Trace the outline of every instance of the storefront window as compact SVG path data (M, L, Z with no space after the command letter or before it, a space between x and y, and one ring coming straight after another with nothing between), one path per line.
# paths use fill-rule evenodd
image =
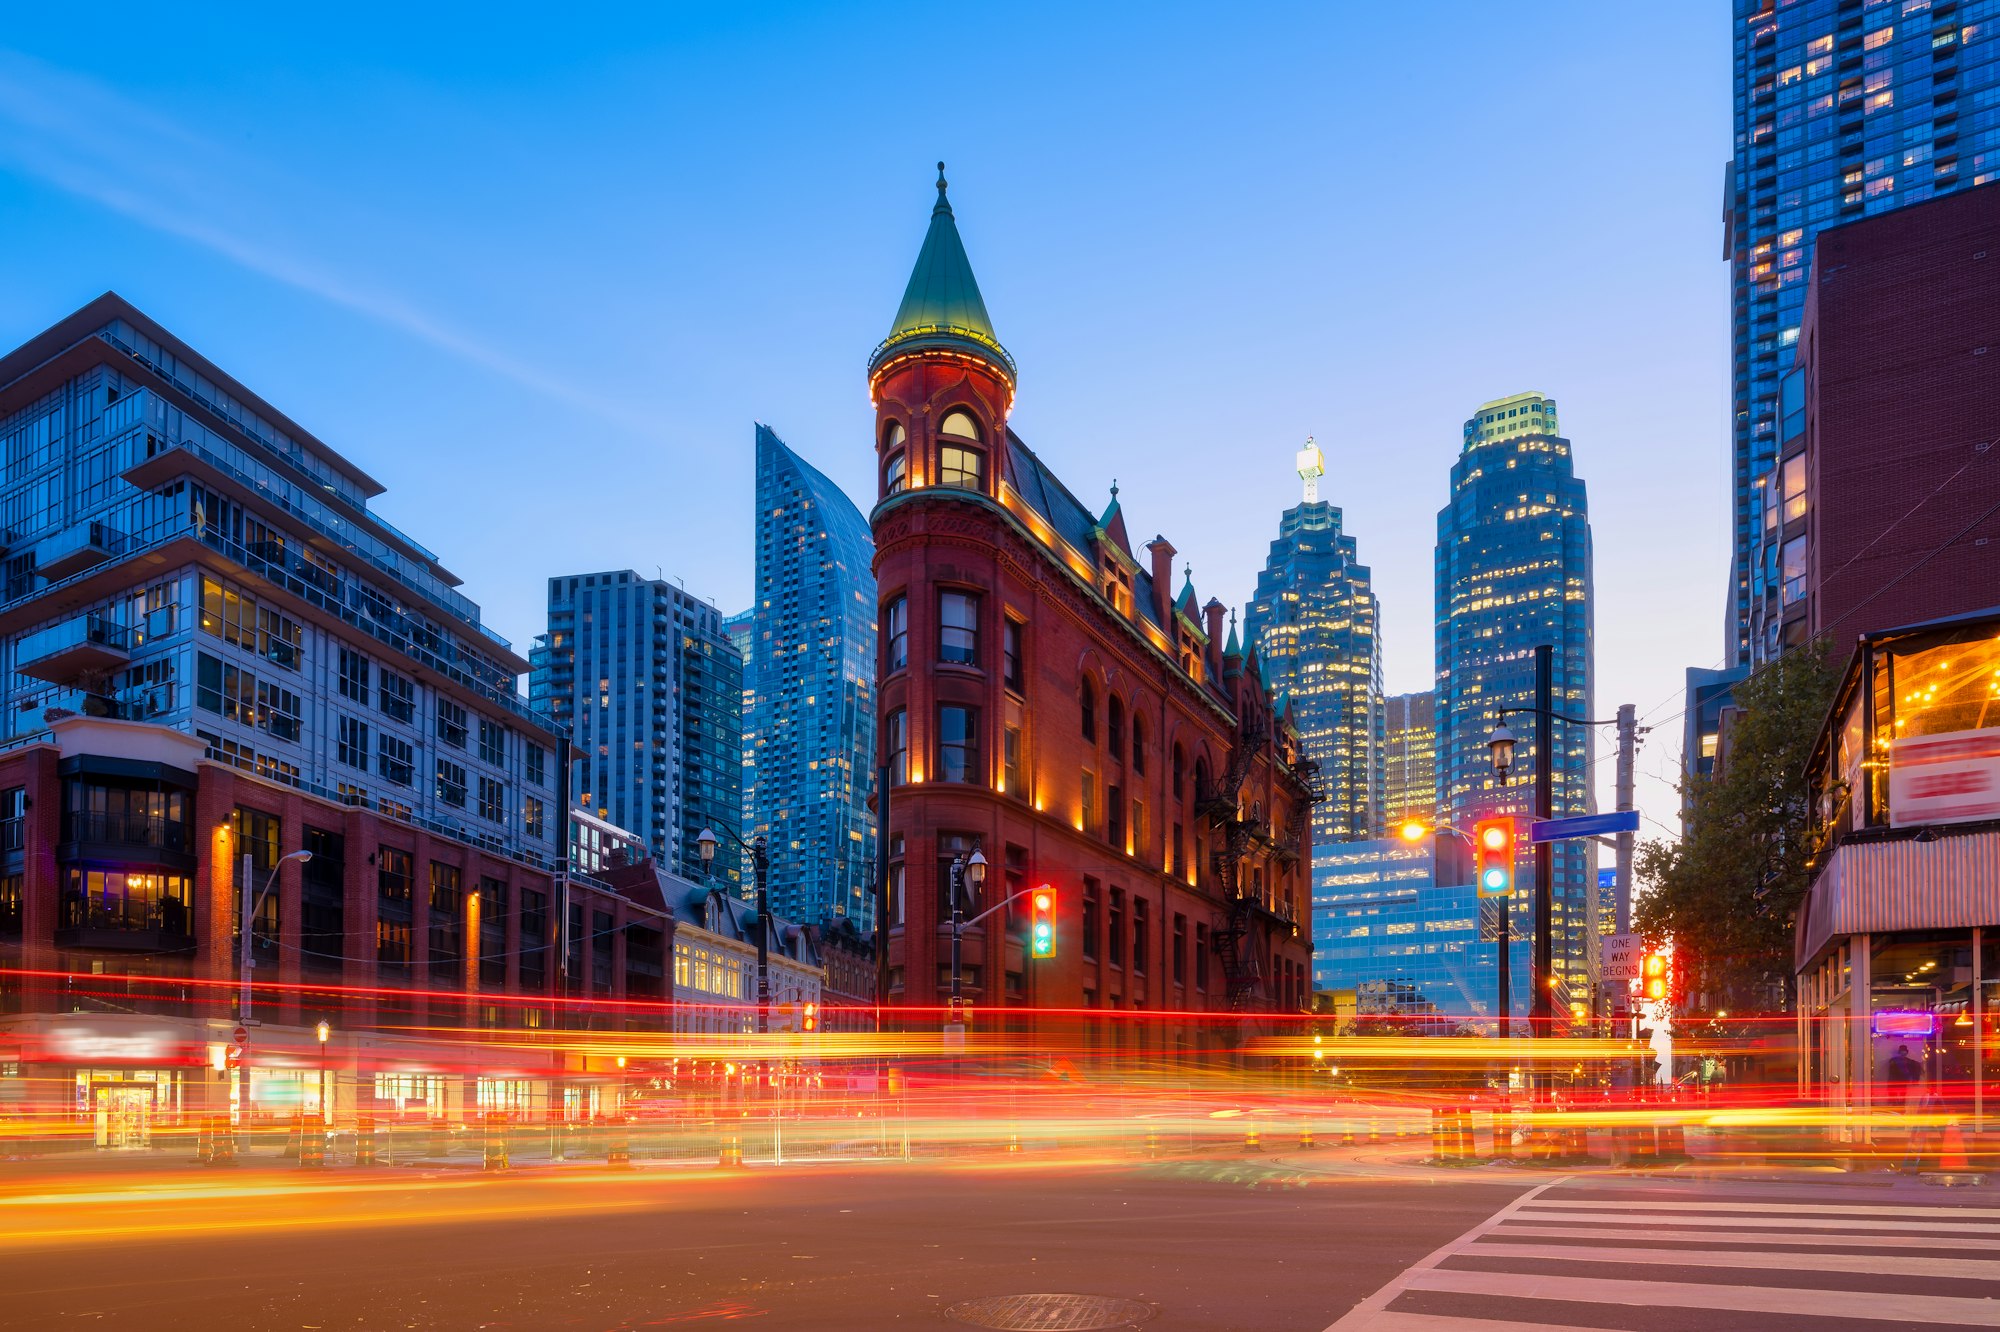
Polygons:
M1870 961L1871 997L1869 1036L1875 1104L1891 1112L1914 1110L1929 1100L1952 1102L1969 1099L1973 1075L1972 1002L1974 973L1970 930L1895 934L1874 938Z

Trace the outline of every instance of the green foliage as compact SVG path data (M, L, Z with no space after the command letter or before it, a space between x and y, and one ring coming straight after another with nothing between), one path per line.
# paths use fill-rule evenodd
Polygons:
M1806 779L1807 763L1840 677L1820 651L1810 647L1790 652L1735 687L1738 709L1719 777L1689 776L1681 786L1689 810L1681 842L1649 841L1637 852L1635 870L1645 891L1635 905L1636 927L1650 940L1673 939L1684 1008L1742 1012L1780 1010L1791 990L1793 929L1797 911L1809 885L1810 813Z

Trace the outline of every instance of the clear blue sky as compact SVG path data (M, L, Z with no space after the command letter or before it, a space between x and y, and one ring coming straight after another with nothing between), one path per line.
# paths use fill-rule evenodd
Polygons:
M1720 257L1721 169L1729 151L1728 7L1718 0L1641 4L1472 0L1422 5L693 5L343 8L123 5L14 7L0 36L0 345L12 346L105 289L117 289L388 485L379 510L440 552L496 627L523 647L540 628L547 575L605 568L658 569L733 612L752 589L752 421L763 420L864 502L873 497L864 357L886 331L927 223L934 160L947 160L961 229L1000 334L1022 366L1015 426L1087 500L1116 480L1136 537L1165 532L1192 562L1199 591L1241 606L1296 484L1290 457L1308 432L1329 451L1325 497L1341 505L1382 599L1389 689L1430 687L1433 530L1464 420L1481 401L1532 388L1556 397L1589 490L1596 547L1598 713L1630 700L1658 726L1640 760L1642 806L1672 824L1682 669L1719 663L1727 552L1727 271Z

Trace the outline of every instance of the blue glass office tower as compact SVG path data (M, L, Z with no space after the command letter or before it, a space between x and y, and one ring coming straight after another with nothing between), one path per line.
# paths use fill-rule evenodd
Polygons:
M1451 473L1451 502L1439 512L1435 563L1437 768L1439 817L1469 832L1475 820L1493 814L1531 814L1538 754L1533 716L1522 714L1508 723L1518 742L1506 787L1497 784L1486 739L1503 709L1532 707L1535 701L1534 648L1544 643L1554 646L1554 711L1588 719L1593 707L1592 550L1584 483L1574 475L1570 443L1559 432L1555 402L1529 392L1485 404L1464 427L1462 452ZM1594 856L1587 843L1557 843L1554 861L1554 976L1568 983L1571 995L1586 1003L1594 936L1590 907L1596 895ZM1593 739L1591 728L1554 723L1553 813L1559 816L1590 812ZM1532 857L1524 850L1509 920L1515 937L1526 937L1533 926ZM1513 974L1512 1007L1525 1014L1531 987L1526 972Z
M1377 606L1369 568L1359 563L1355 539L1342 531L1342 510L1317 498L1318 480L1324 469L1321 453L1310 441L1298 460L1306 498L1285 512L1247 612L1246 627L1278 706L1290 705L1305 756L1317 763L1319 800L1312 809L1312 833L1316 876L1323 853L1338 844L1382 832L1385 772L1382 760L1386 730Z
M1321 992L1353 991L1362 998L1362 1008L1437 1019L1428 1032L1448 1035L1462 1023L1491 1021L1497 996L1497 950L1491 926L1481 931L1482 913L1472 888L1465 884L1438 884L1433 844L1390 838L1355 841L1334 847L1322 859L1317 854L1313 895L1314 989ZM1531 965L1529 941L1517 935L1509 946L1511 975L1527 977ZM1446 865L1463 865L1464 857L1448 853Z
M873 929L876 820L867 803L872 787L875 747L876 583L872 573L873 545L867 520L839 487L805 461L766 426L756 428L758 529L756 600L749 615L744 714L746 827L769 840L769 889L774 913L815 924L845 916L864 931Z
M693 878L704 872L694 839L704 826L734 833L741 828L742 663L716 608L673 584L618 571L550 578L547 634L531 652L530 699L566 728L584 756L572 766L571 798L577 806L639 836L660 864ZM716 874L739 879L737 859L717 854Z
M1731 266L1732 313L1734 543L1730 662L1762 661L1783 650L1781 619L1785 580L1779 565L1778 514L1771 474L1779 451L1778 400L1781 376L1792 366L1815 236L1820 228L2000 178L2000 0L1734 0L1734 153L1726 176L1724 254Z

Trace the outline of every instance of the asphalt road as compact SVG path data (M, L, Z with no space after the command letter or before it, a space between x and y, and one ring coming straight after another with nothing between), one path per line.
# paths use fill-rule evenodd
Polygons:
M494 1178L467 1172L337 1171L311 1193L295 1192L299 1172L157 1173L122 1183L91 1173L60 1194L54 1181L23 1181L0 1211L0 1327L144 1329L629 1329L737 1324L777 1330L955 1326L944 1310L964 1300L1032 1293L1081 1293L1137 1301L1151 1309L1146 1328L1319 1332L1420 1258L1521 1195L1523 1182L1413 1173L1395 1179L1301 1173L1280 1162L1036 1163L1016 1160L961 1164L817 1166L736 1173L642 1170L621 1175L545 1172Z

